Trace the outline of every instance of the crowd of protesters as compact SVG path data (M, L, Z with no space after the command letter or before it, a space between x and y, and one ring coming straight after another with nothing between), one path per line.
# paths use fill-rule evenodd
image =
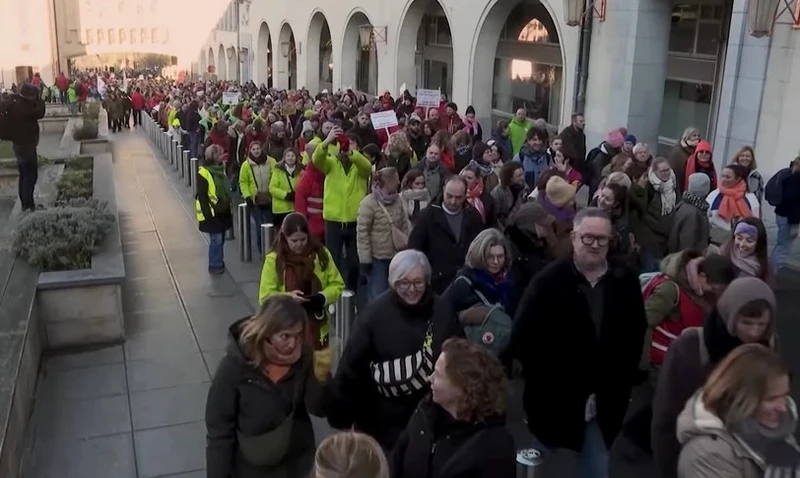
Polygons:
M563 449L580 453L582 478L607 477L611 445L625 439L652 456L662 477L750 477L800 473L800 451L793 437L798 415L788 387L789 370L779 357L774 281L787 256L800 224L800 156L766 182L758 171L754 149L745 146L717 172L710 144L689 126L668 157L660 157L624 127L612 129L598 146L587 147L582 114L576 114L560 134L543 120L528 119L524 110L486 130L470 105L463 112L443 95L439 108L420 108L409 91L370 98L350 91L281 91L252 83L139 81L122 88L111 86L103 101L123 129L145 111L203 162L197 177L196 211L200 230L210 235L208 267L211 274L224 274L224 232L233 226L232 206L246 201L253 224L274 224L275 243L256 245L266 251L259 290L260 311L230 326L231 340L211 386L206 407L208 478L300 477L312 471L316 477L515 477L516 446L505 426L510 378L521 378L526 385L522 401L533 446L547 456ZM365 292L355 328L345 344L332 341L331 307L346 289ZM359 430L330 436L317 450L309 414L327 418L333 428ZM779 236L770 257L761 211L765 201L775 208ZM394 110L398 125L387 129L372 128L371 113ZM588 204L578 204L578 190L588 191ZM335 347L344 348L334 372Z

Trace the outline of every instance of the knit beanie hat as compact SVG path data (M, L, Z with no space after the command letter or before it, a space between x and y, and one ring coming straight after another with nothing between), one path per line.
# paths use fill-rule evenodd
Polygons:
M627 143L637 144L637 140L635 136L629 134L624 138L624 142Z
M694 173L689 176L687 191L692 194L701 198L705 198L710 192L711 185L709 175L702 173Z
M307 132L313 132L313 128L310 121L307 120L302 123L302 126L301 135L306 133Z
M570 184L564 179L559 176L553 176L547 182L545 191L547 197L551 203L557 207L562 208L574 200L576 195L575 187Z
M483 142L478 142L473 146L472 153L472 157L478 160L482 159L484 153L490 148L487 144Z
M757 300L764 300L769 304L773 312L772 321L769 328L769 334L764 338L769 338L774 333L775 319L774 312L776 308L776 298L774 293L768 284L757 278L748 276L738 278L731 282L717 301L717 310L720 317L724 322L728 331L732 336L736 335L735 331L736 321L740 310L747 304Z
M271 125L271 133L276 134L283 131L284 125L285 124L281 121L277 121Z
M624 142L624 137L618 129L614 129L609 131L606 137L605 142L611 147L616 149L621 148Z

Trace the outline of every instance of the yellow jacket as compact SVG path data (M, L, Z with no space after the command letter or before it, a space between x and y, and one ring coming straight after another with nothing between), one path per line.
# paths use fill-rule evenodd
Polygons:
M367 193L367 184L371 175L372 167L368 159L356 151L350 152L351 168L346 172L337 154L329 148L318 146L314 152L312 160L315 167L325 174L323 201L323 218L328 221L346 223L356 223L359 205Z
M259 191L255 177L254 176L253 169L249 158L243 162L240 168L239 181L239 185L242 197L245 199L253 200ZM268 184L262 185L260 189L265 192L270 188L271 178L271 174L267 176ZM273 170L277 162L274 158L268 157L267 162L269 165L271 170Z
M269 192L272 198L272 212L276 214L284 214L294 212L295 210L294 198L290 199L286 199L290 192L294 192L298 181L303 171L302 164L296 164L295 171L291 174L285 169L285 165L282 160L272 169L272 173L270 177Z
M314 260L314 274L319 279L321 287L321 293L326 297L326 306L339 300L344 289L345 285L343 279L338 270L330 253L327 248L323 248L324 252L328 256L327 266L323 269L318 259ZM274 294L287 293L284 280L278 283L276 260L277 260L277 253L273 251L266 256L262 270L259 288L259 303L263 303L268 297Z

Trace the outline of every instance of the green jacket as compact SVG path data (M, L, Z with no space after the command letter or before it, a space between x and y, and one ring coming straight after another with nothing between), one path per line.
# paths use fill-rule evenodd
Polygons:
M334 222L349 223L356 223L358 212L361 201L367 193L367 184L371 174L371 165L368 159L358 152L354 151L349 153L351 164L347 172L337 154L320 145L315 150L312 160L315 167L325 174L323 201L323 219Z
M242 198L246 200L248 199L253 200L258 192L258 188L256 180L253 173L253 169L249 159L243 162L240 168L239 181L239 187ZM274 170L277 162L274 158L268 157L267 161L270 165L270 168ZM270 184L262 185L261 190L266 191L270 188L272 174L270 174L268 180Z
M512 157L517 154L526 141L526 136L529 129L533 126L533 122L528 119L520 121L515 118L509 122L509 136L512 147Z
M76 103L77 101L77 92L75 86L76 85L70 85L66 91L68 103Z
M302 165L296 165L294 172L290 175L286 169L285 165L282 161L274 167L270 178L269 191L272 198L272 212L276 214L284 214L294 212L295 210L294 198L290 199L286 199L290 192L294 192L303 171Z

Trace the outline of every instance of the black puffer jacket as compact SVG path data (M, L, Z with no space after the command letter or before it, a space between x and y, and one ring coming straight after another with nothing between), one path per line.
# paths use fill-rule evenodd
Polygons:
M429 396L421 402L398 441L390 457L391 478L512 478L516 477L515 462L516 448L512 437L505 427L505 417L497 417L486 421L471 423L456 421L444 410L433 402Z
M432 321L432 346L434 362L438 356L443 342L453 336L464 337L464 332L449 304L428 292L418 305L410 306L403 303L394 291L390 289L373 301L360 316L340 360L333 383L334 403L330 408L328 416L331 427L343 429L353 427L373 436L387 451L391 449L420 401L428 393L429 388L404 396L388 398L378 393L377 385L371 375L370 364L401 358L413 354L422 348L428 328L428 322Z
M324 417L327 398L327 386L319 383L314 377L310 354L304 355L278 383L273 383L259 370L252 366L238 345L239 329L245 318L230 326L231 341L215 375L208 394L206 409L207 443L206 456L207 478L295 478L308 475L312 467L315 450L314 432L308 413ZM294 407L294 421L290 446L282 464L271 468L258 467L246 462L237 447L237 431L246 436L257 436L276 429L286 418Z
M0 111L6 111L9 116L10 129L9 138L12 138L14 144L30 146L31 145L36 146L39 141L40 130L38 120L44 117L45 113L45 104L41 98L31 99L15 94L10 99L0 104Z

